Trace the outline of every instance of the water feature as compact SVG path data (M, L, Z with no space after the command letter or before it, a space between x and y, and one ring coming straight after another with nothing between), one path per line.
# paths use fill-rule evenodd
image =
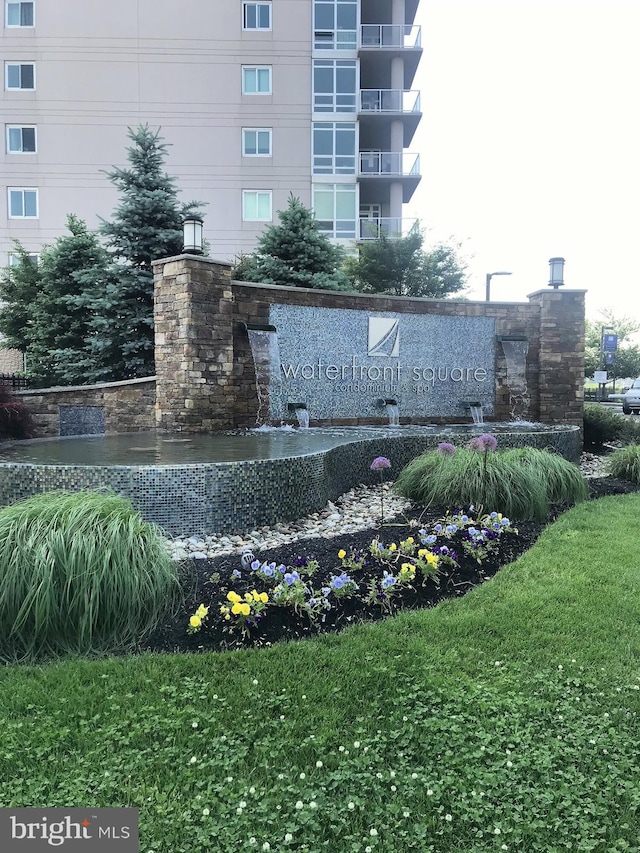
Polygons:
M470 409L472 418L475 425L484 425L484 420L483 409L481 403L471 404Z
M505 356L507 371L507 383L509 390L509 410L513 420L525 420L529 410L530 398L528 391L526 377L526 365L529 343L526 338L518 336L504 336L500 338Z
M388 423L390 427L397 427L400 425L399 414L399 408L398 401L394 398L379 398L376 402L376 406L383 409L384 412L388 419Z
M280 372L280 358L276 326L269 325L249 324L242 324L247 333L254 363L258 407L256 417L256 423L260 424L269 420L270 403L273 397L281 398L282 382Z
M299 428L304 429L309 428L309 413L305 403L288 403L288 410L294 413L298 422Z
M128 497L147 520L156 522L170 535L241 532L294 519L318 511L357 484L375 482L375 473L368 468L377 455L390 458L394 475L418 454L436 447L440 440L462 445L471 437L489 429L497 436L500 448L528 446L553 449L572 461L578 461L582 442L578 426L507 423L424 426L403 425L391 430L388 426L313 428L266 428L238 433L197 434L192 436L140 433L10 442L0 444L0 507L44 491L108 488Z

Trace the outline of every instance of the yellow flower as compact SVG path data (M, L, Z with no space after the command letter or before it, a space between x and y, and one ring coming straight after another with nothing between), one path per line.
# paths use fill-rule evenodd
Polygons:
M413 537L409 537L404 541L409 544L413 544L414 543L414 539Z
M425 562L430 565L437 566L438 564L438 557L429 551L426 556L424 558Z
M397 548L396 544L395 543L391 543L389 546L389 550L391 551L395 551Z
M208 615L209 609L209 608L201 604L196 611L196 615L197 615L202 619L203 619Z
M426 555L430 552L426 549L419 549L418 552L418 556L422 558L426 557Z
M195 614L191 616L190 621L190 626L193 628L199 628L201 625L201 621L200 617L196 614Z
M242 615L247 616L251 613L251 609L248 603L243 603L239 605L241 612Z
M340 560L344 559L346 555L346 551L344 549L340 549L337 555Z
M231 591L227 594L227 598L230 602L235 603L241 601L241 597L235 592Z
M246 593L244 596L245 601L250 603L251 602L253 601L253 597L251 593Z
M245 606L237 602L232 605L231 612L235 615L240 615L241 611L241 607Z
M220 613L224 615L229 613L229 609L227 606L223 605L221 606L220 607Z
M413 564L407 563L403 563L401 567L401 574L414 574L415 572L415 568Z
M255 602L257 602L261 600L260 595L257 591L257 590L254 589L252 592L252 597Z
M259 598L262 603L267 603L268 601L268 594L264 592L260 593Z

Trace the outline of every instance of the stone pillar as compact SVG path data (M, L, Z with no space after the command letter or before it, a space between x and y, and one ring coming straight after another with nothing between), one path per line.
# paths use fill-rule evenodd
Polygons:
M540 311L539 368L539 418L542 423L567 423L583 425L585 335L585 290L554 289L549 287L528 295L530 302L538 306Z
M156 385L156 428L167 431L203 432L233 428L233 335L231 273L231 265L191 255L181 255L153 262L155 293L154 302Z

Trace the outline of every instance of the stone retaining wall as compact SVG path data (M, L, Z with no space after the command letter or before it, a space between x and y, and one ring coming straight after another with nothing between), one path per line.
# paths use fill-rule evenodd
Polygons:
M15 396L23 401L31 413L35 427L35 437L44 437L68 434L92 434L145 431L154 428L155 388L155 377L112 383L103 383L90 386L75 386L15 391Z

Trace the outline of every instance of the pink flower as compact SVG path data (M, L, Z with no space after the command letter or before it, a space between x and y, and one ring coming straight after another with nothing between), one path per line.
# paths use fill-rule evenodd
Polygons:
M448 442L442 442L437 445L437 453L444 456L452 456L455 454L456 450L455 446Z
M497 447L497 439L491 434L483 434L470 440L468 445L470 449L481 451L494 451Z
M374 459L370 466L370 470L374 471L379 470L387 469L391 468L391 463L389 459L385 457L381 456Z

